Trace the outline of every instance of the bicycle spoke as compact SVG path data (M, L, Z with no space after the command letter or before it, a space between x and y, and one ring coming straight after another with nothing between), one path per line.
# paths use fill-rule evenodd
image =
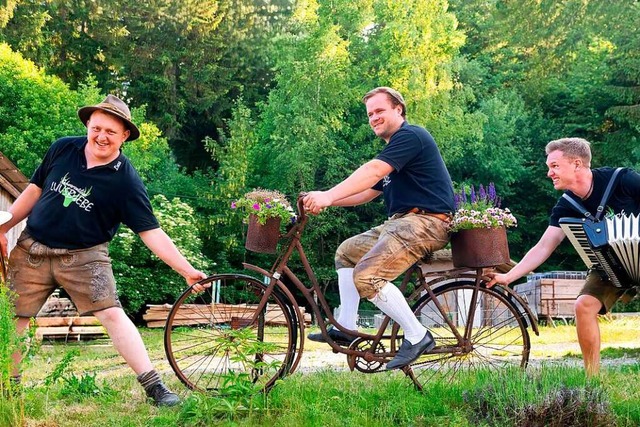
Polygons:
M496 369L511 365L526 366L529 353L529 336L521 315L513 305L502 295L492 289L480 288L474 306L471 305L474 285L469 282L447 284L437 289L435 295L443 311L440 311L428 295L423 296L414 307L414 311L423 324L431 331L436 340L436 347L434 353L423 355L412 365L414 381L419 388L436 377L453 382L458 372L485 368ZM457 336L469 336L469 341L459 340ZM447 320L456 328L454 332ZM473 317L468 315L473 312Z
M234 275L220 275L209 278L210 287L197 294L186 291L171 309L165 334L165 347L170 364L182 382L192 389L219 391L232 376L247 374L258 389L271 387L277 379L287 373L295 355L296 346L294 329L297 324L288 305L288 300L277 289L270 295L264 310L256 315L256 310L264 293L265 285L251 277Z

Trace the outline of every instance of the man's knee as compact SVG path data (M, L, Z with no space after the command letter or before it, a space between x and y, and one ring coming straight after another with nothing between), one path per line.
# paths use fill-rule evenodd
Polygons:
M118 324L123 321L130 321L126 315L121 307L110 307L108 308L102 309L93 313L96 318L106 327L109 325L114 325Z
M336 251L334 261L336 270L343 268L354 268L354 264L348 255L349 251L349 246L350 246L347 239L346 241L342 242Z
M370 299L374 297L378 293L379 289L387 283L387 281L378 277L373 276L365 270L356 266L354 269L354 283L359 294L361 298L365 298Z
M596 298L590 295L580 295L576 300L574 305L576 317L581 318L596 317L602 308L602 303Z

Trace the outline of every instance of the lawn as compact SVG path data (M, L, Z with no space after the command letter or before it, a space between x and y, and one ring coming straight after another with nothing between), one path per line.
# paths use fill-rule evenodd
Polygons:
M322 345L308 342L307 350L316 362L312 368L303 362L298 372L279 382L267 396L246 394L241 387L230 388L228 397L214 398L188 392L175 378L165 359L162 341L162 331L157 329L140 329L152 359L170 387L179 392L185 401L179 408L157 408L149 405L133 374L107 340L69 343L44 343L25 364L23 397L26 425L51 427L216 425L321 426L372 426L395 425L430 426L521 425L552 425L553 418L561 421L563 414L575 420L576 424L563 420L561 425L632 426L640 423L640 317L613 320L601 319L603 342L603 372L598 378L587 380L582 371L574 327L570 325L540 327L540 336L532 335L532 362L526 371L475 372L450 381L428 384L423 392L417 392L403 374L386 372L370 375L345 371L344 364L316 363L337 358ZM0 415L9 410L4 400L0 407ZM551 418L540 424L531 420ZM515 420L529 420L527 424Z

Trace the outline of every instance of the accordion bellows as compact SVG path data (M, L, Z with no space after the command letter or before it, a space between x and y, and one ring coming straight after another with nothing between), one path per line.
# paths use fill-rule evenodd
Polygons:
M631 280L635 283L640 283L640 252L639 248L640 240L640 216L634 215L623 215L619 214L610 218L606 218L608 243L617 255L621 263L624 267Z
M623 215L619 214L601 221L595 221L585 218L560 218L559 224L588 268L600 270L615 286L624 288L629 287L640 286L640 251L639 247L640 237L640 215Z

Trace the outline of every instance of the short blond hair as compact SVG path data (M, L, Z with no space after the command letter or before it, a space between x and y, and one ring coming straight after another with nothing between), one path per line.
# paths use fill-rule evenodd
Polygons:
M546 146L545 151L547 155L554 151L561 151L565 157L573 159L580 159L588 168L590 166L592 155L591 156L590 142L582 138L562 138L549 142Z
M406 105L403 96L396 90L392 88L388 87L377 87L363 96L362 102L366 104L367 101L372 97L377 94L382 93L386 94L389 100L393 106L401 105L402 109L401 113L402 117L406 118Z

